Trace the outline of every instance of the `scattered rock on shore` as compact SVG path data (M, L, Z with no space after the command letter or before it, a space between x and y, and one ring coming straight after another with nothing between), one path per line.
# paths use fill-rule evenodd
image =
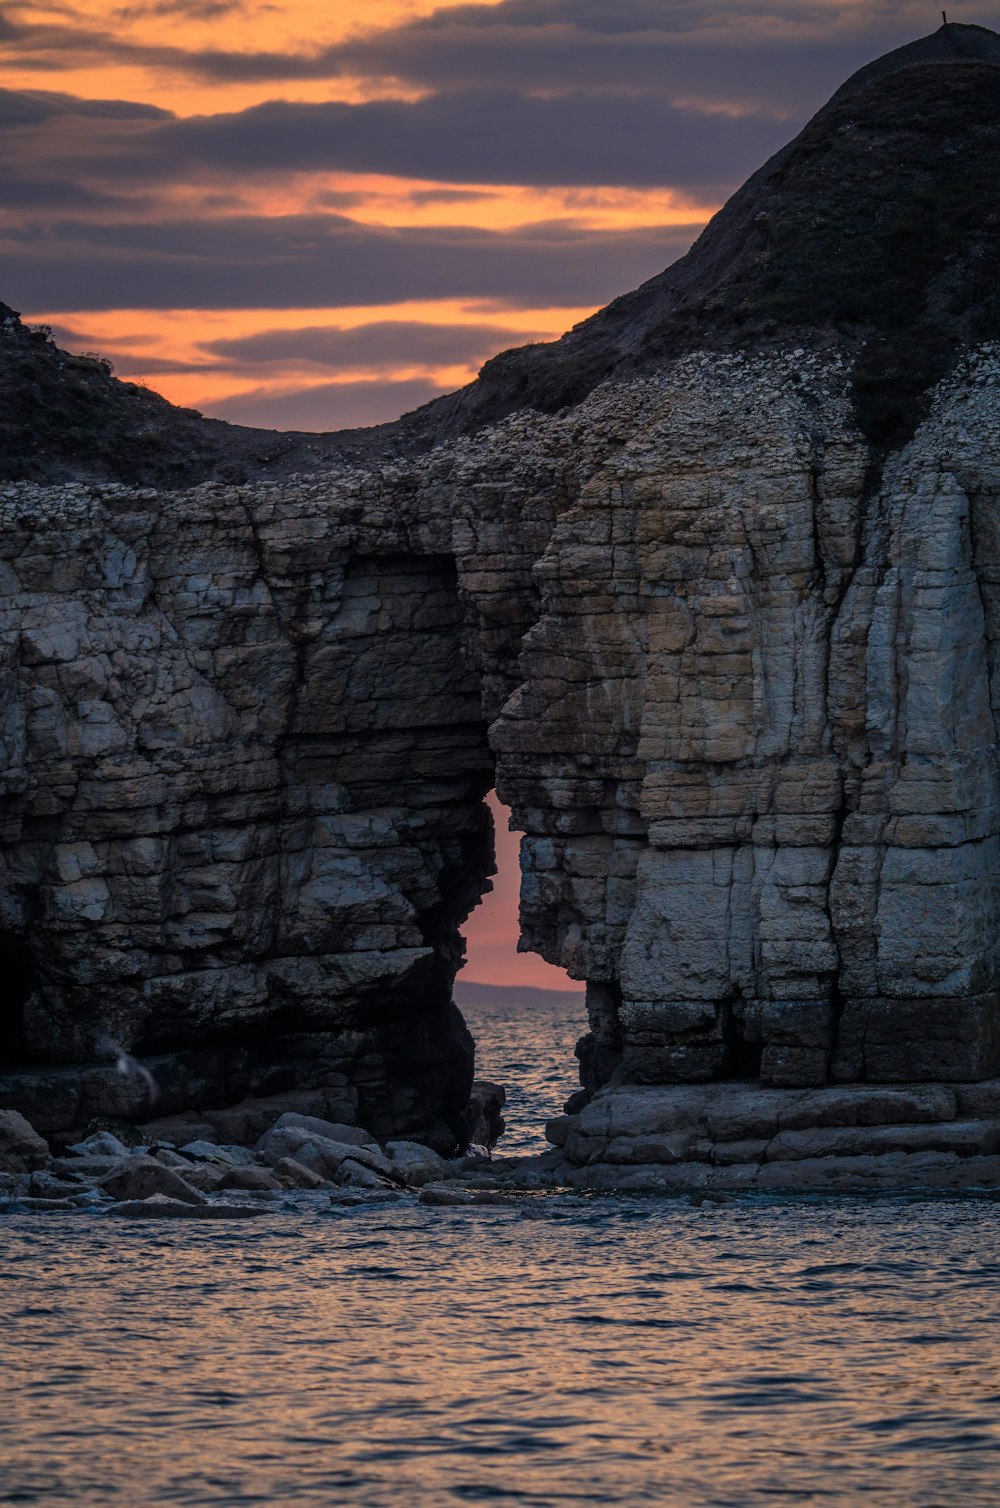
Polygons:
M26 1173L45 1167L50 1155L47 1143L34 1129L26 1118L15 1110L0 1110L0 1171L12 1173Z
M154 1196L165 1197L192 1205L206 1204L206 1196L171 1168L166 1167L150 1156L140 1156L130 1158L101 1180L101 1186L121 1201L142 1201Z

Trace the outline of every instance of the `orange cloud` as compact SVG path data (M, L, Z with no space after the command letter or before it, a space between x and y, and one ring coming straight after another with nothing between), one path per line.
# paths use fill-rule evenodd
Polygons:
M304 413L309 392L335 383L373 383L369 401L370 424L397 416L379 408L379 387L424 378L434 389L446 391L471 381L483 359L501 349L533 340L551 340L594 311L590 308L521 309L455 300L402 302L377 308L213 310L122 310L100 311L46 310L31 315L35 321L53 326L60 344L74 351L95 351L112 360L123 379L142 382L176 403L228 418L226 403L245 394L273 395L277 413L280 400L301 392ZM295 347L295 332L348 331L396 323L402 331L400 357L389 362L375 351L367 362L362 343L335 375ZM481 349L475 362L406 359L405 328L419 328L475 331L474 342L484 327L497 332L491 349ZM239 364L238 353L228 357L217 348L277 331L288 332L288 354L265 368ZM336 395L331 395L325 428L338 428ZM303 421L289 420L287 427L317 427Z
M351 103L379 96L385 88L369 79L349 77L283 80L278 89L272 80L207 81L193 72L185 55L216 48L305 56L349 38L398 25L459 4L464 0L335 0L222 0L123 0L117 5L104 0L75 0L72 6L38 3L14 4L7 13L16 25L32 30L34 48L11 55L0 69L0 83L10 87L40 87L47 68L54 82L45 85L90 98L113 97L154 104L184 115L243 109L279 94L284 99L310 101L341 99ZM393 97L416 98L421 91L394 86ZM68 58L66 38L74 41ZM500 0L476 0L488 6Z

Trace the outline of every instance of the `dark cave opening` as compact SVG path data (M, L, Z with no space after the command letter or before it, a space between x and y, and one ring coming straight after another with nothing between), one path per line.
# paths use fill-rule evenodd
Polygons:
M31 1058L25 1009L35 981L35 969L29 948L22 939L0 936L0 1065L14 1067L28 1063Z

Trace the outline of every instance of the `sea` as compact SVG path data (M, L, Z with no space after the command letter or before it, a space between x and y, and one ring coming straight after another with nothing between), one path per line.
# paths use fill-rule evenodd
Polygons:
M877 1508L973 1508L1000 1503L1000 1205L986 1197L808 1198L530 1194L502 1206L334 1205L324 1194L291 1196L251 1222L122 1222L97 1213L0 1215L0 1503L60 1505L363 1505L367 1508L454 1508L474 1504L564 1508L568 1505L873 1505ZM541 1126L573 1088L572 1044L582 1028L579 1003L512 1000L469 1009L480 1043L480 1074L511 1086L507 1151L542 1146Z

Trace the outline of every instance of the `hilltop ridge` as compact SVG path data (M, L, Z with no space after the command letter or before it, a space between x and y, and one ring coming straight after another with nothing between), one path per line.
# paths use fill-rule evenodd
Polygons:
M1000 36L984 27L949 24L868 64L847 80L797 137L759 169L714 217L687 255L555 341L507 350L487 361L476 381L386 425L320 434L241 428L174 407L153 393L115 379L97 363L59 351L0 305L0 458L0 476L41 480L108 478L179 486L210 478L236 481L421 450L528 409L551 414L581 402L601 381L645 372L692 349L769 349L786 343L837 344L854 355L853 388L857 420L873 448L884 451L906 441L924 410L926 395L964 345L1000 337L1000 213L994 184L1000 152Z
M486 364L477 383L435 405L446 427L463 428L526 406L552 412L579 401L600 382L699 348L771 346L804 338L848 344L857 354L854 384L860 424L875 445L897 442L913 430L925 391L945 372L960 344L1000 336L1000 222L995 189L1000 137L1000 36L983 28L949 25L866 66L845 83L796 138L759 169L711 221L686 255L632 292L620 297L555 343L504 352Z

